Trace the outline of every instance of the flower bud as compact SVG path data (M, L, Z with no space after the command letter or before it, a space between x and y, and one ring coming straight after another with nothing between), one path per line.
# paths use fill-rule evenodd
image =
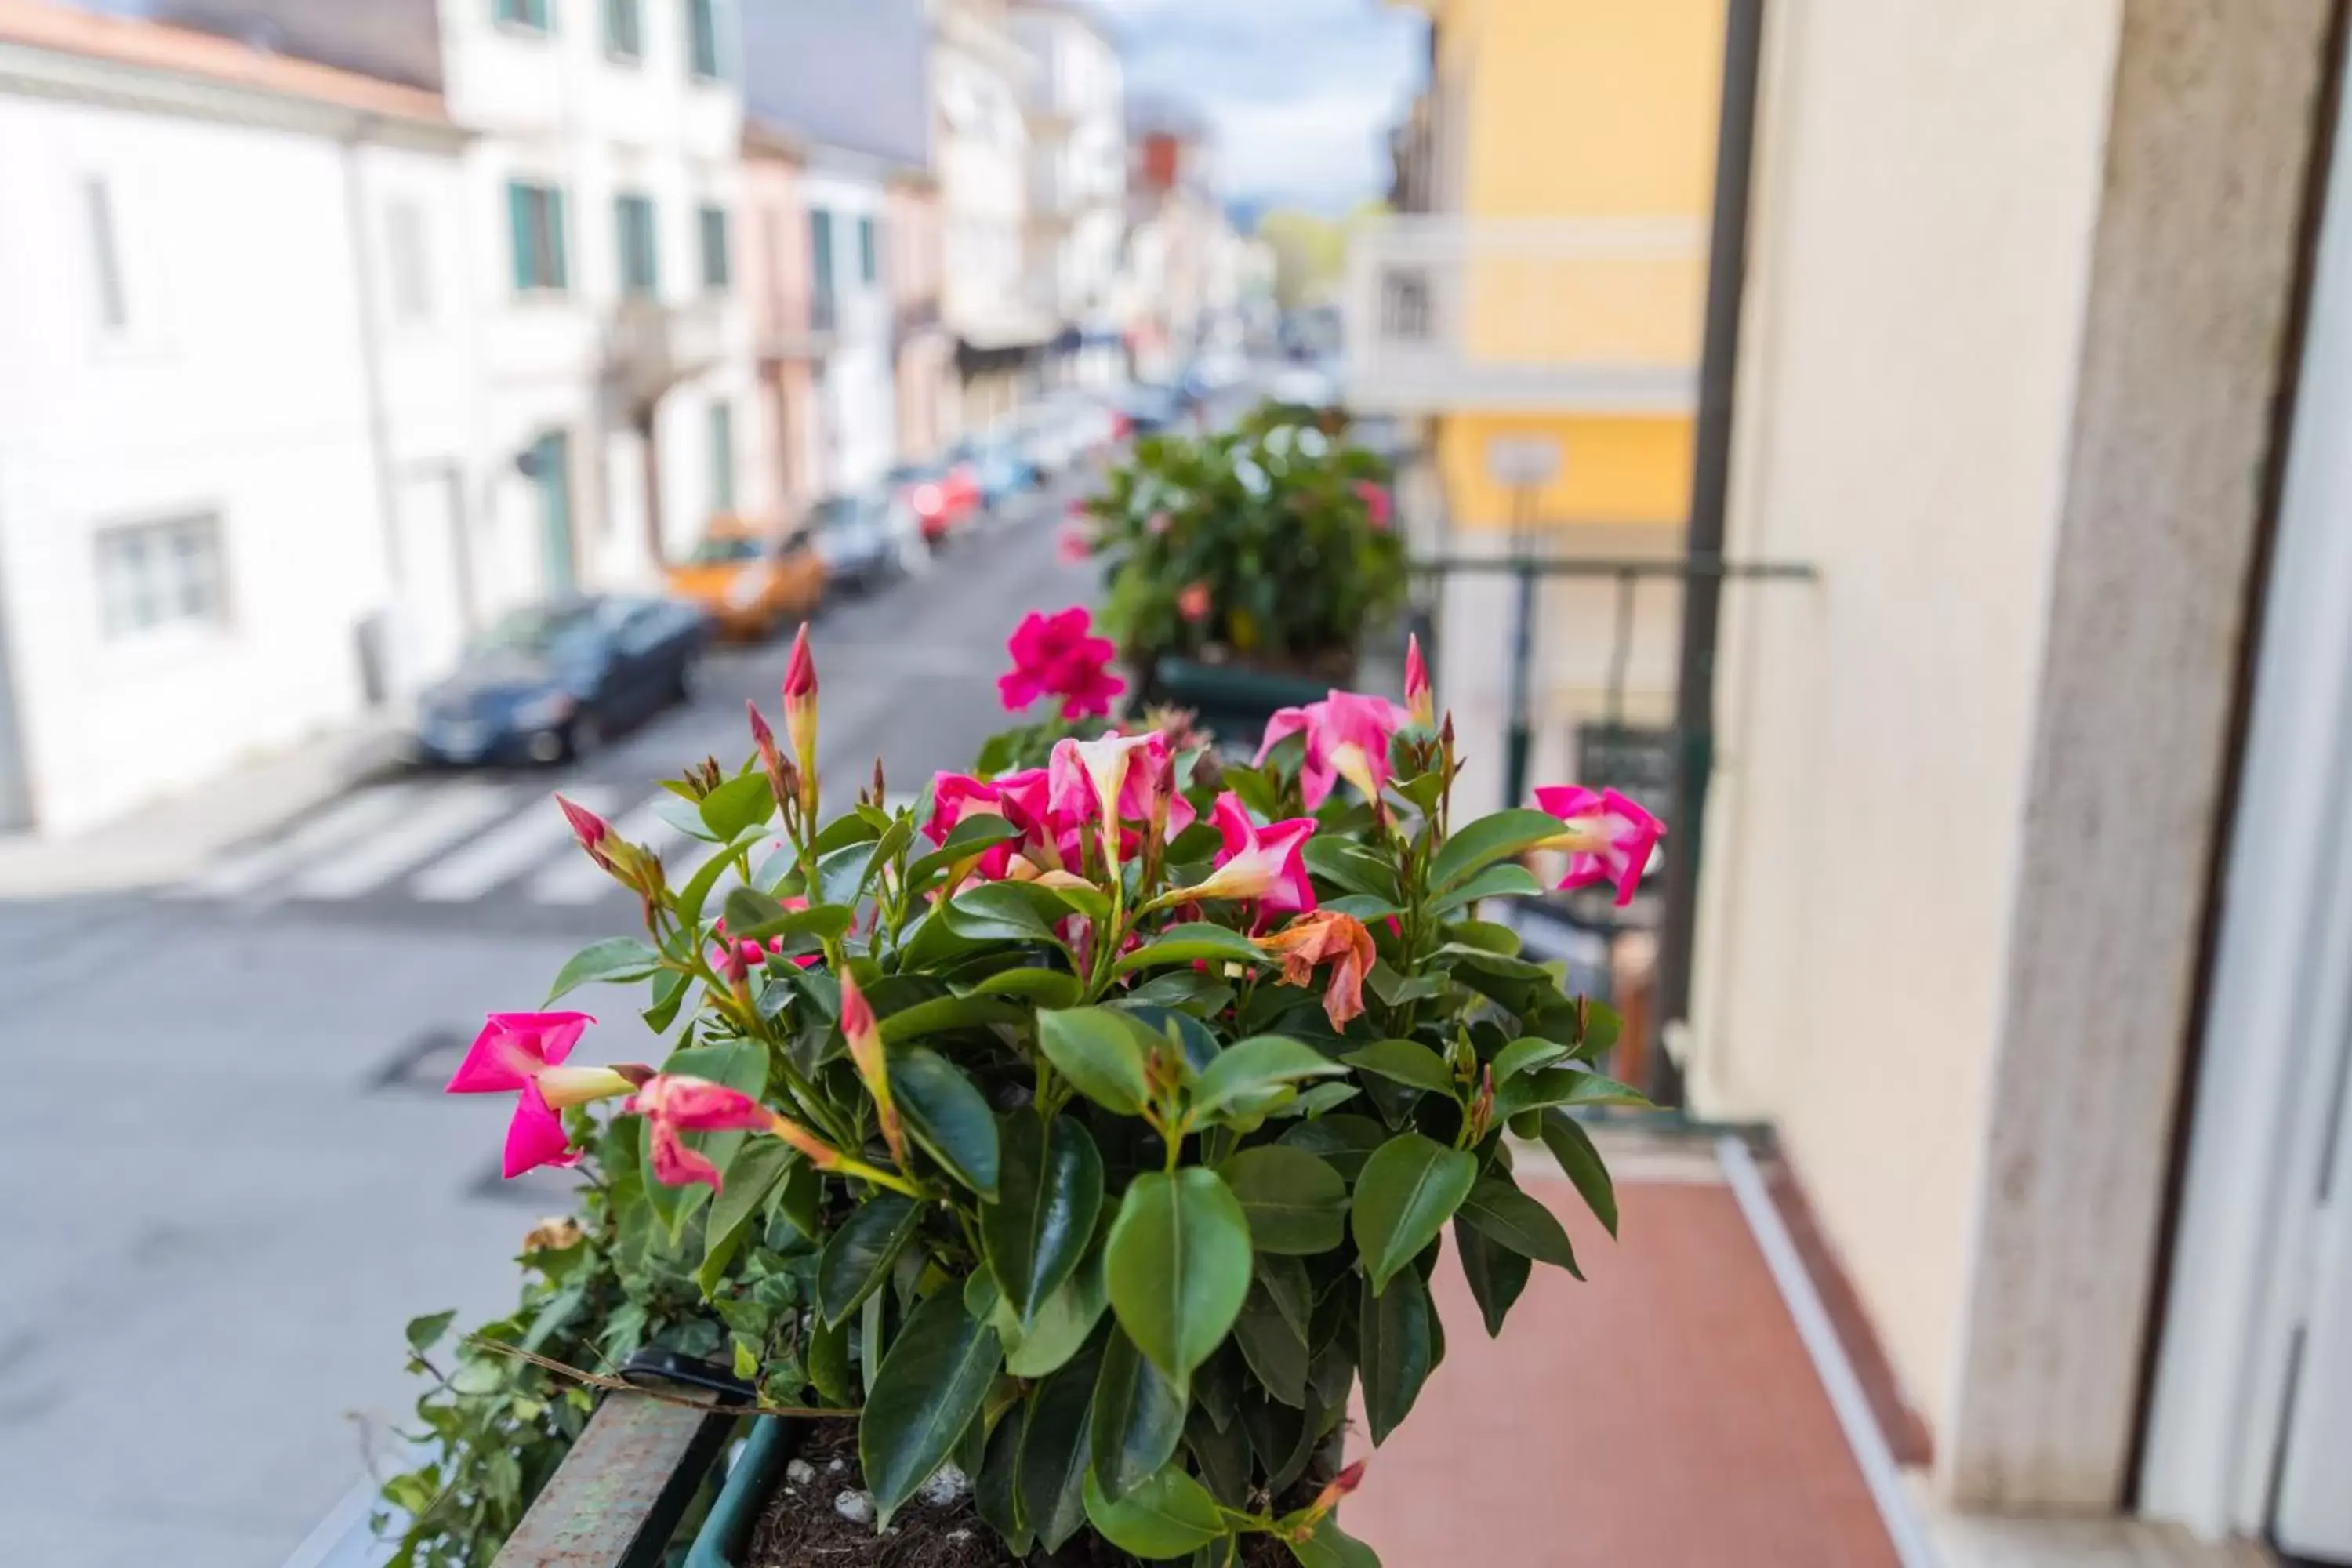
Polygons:
M796 636L782 688L787 728L802 778L803 807L813 822L815 815L815 792L817 773L818 680L809 647L807 625L803 623Z
M845 970L841 976L841 1024L853 1064L875 1102L883 1139L902 1169L907 1165L905 1135L891 1091L884 1047L877 1018L852 975Z
M1405 694L1412 722L1419 726L1431 726L1434 721L1433 699L1429 673L1416 634L1409 637L1405 671Z
M594 812L557 794L554 797L578 842L600 868L611 871L613 863L605 846L614 837L611 825Z

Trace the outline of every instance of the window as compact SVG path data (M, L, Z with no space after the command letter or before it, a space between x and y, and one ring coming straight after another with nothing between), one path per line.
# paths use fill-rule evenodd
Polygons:
M615 223L618 239L621 289L625 297L653 296L658 289L657 253L653 205L649 198L640 195L623 195L615 198Z
M730 284L728 214L722 207L706 205L699 209L698 219L702 286L708 291L724 291Z
M723 400L714 400L709 407L709 461L711 465L710 489L713 513L731 513L736 505L734 437L732 405Z
M554 186L518 180L509 182L508 188L515 287L519 292L562 291L568 288L564 237L563 192Z
M688 12L690 31L689 57L693 76L703 79L718 79L720 73L716 0L688 0Z
M430 320L432 313L432 279L424 214L415 201L398 197L388 204L384 217L391 311L395 322L418 325Z
M834 321L835 283L833 216L829 210L820 207L812 209L810 218L810 236L812 260L813 306L816 326L821 329L829 327Z
M96 534L96 575L102 633L109 641L124 640L174 626L226 626L227 614L221 528L217 516L205 515L104 528Z
M642 58L642 0L604 0L604 45L608 56L617 60L635 62Z
M118 227L110 188L104 177L92 175L84 182L84 195L91 250L91 263L100 324L110 332L123 332L130 325L128 299L124 280Z
M858 239L861 281L869 286L877 283L879 274L876 221L868 215L858 219Z
M550 0L493 0L495 18L500 23L511 26L544 33L550 29L549 13Z

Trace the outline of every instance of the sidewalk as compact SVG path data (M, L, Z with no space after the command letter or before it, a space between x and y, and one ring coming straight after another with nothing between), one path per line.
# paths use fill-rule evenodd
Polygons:
M392 763L397 753L398 735L387 727L362 726L322 735L255 761L193 789L142 807L101 828L61 837L0 832L0 900L38 898L155 886L185 879L219 850L268 831L321 804Z

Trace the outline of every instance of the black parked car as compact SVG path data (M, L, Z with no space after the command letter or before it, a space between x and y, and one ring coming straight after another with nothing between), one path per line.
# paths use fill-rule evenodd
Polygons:
M670 599L586 595L510 611L467 648L454 674L420 695L415 749L425 761L455 764L523 763L547 763L581 756L610 734L689 696L694 663L711 639L710 618L697 606Z

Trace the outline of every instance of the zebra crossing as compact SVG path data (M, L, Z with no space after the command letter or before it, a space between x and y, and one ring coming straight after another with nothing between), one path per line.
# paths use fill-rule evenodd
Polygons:
M612 821L621 838L652 848L670 865L672 884L683 883L712 851L659 813L678 802L671 793L598 780L522 783L463 777L399 779L362 787L274 834L229 848L165 894L176 900L217 902L249 908L399 902L427 910L495 902L580 911L629 897L577 847L552 796L559 792ZM908 796L889 801L893 808L912 803Z

